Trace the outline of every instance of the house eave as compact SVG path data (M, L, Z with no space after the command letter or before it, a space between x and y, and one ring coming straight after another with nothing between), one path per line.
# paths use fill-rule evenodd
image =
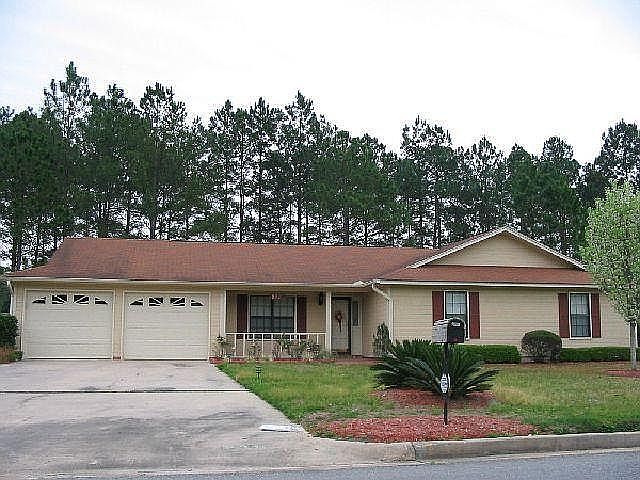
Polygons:
M16 282L35 283L40 282L63 283L93 283L116 284L145 285L180 285L203 286L230 287L257 287L261 286L270 287L296 287L319 288L361 288L367 285L360 281L352 283L316 283L294 282L265 282L211 281L169 280L142 280L110 278L111 279L97 278L75 277L55 277L11 276L5 278L11 282Z
M574 284L544 283L521 283L499 282L480 282L458 281L421 281L399 280L394 280L374 279L371 283L382 285L426 286L464 286L487 287L494 287L507 288L511 287L518 288L557 288L568 289L572 288L587 289L597 289L598 287L593 284Z

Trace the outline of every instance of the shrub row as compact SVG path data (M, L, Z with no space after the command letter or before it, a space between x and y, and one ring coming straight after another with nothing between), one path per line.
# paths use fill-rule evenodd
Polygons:
M589 347L587 348L562 348L560 355L560 362L602 362L625 361L630 361L630 349L627 347Z
M16 317L12 315L6 314L0 314L0 347L7 347L12 348L15 346L15 342L18 330L18 323Z
M521 355L516 346L510 345L474 345L466 344L461 347L471 355L485 363L492 364L517 364L521 362Z

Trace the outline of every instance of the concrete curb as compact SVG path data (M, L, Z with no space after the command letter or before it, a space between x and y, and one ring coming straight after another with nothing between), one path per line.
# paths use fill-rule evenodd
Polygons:
M444 441L416 442L412 444L415 451L415 460L419 461L437 459L476 457L492 455L568 451L627 448L635 448L640 447L640 431L633 432L599 433L552 435L522 436L489 438L468 439L459 441Z

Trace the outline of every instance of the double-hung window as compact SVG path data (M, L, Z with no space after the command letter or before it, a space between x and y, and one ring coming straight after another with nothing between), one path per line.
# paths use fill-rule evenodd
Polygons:
M570 336L575 338L591 336L591 322L589 294L587 293L570 293L570 327L571 329Z
M444 313L446 319L452 319L454 318L463 321L465 325L465 336L469 338L468 319L468 310L467 291L445 291L445 309Z
M266 295L254 295L250 297L250 332L255 333L279 333L294 332L294 327L295 300L294 297L282 297L276 298Z

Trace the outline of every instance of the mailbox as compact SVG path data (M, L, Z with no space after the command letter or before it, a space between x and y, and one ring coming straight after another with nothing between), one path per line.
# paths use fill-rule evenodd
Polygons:
M432 339L433 343L463 343L465 340L465 325L464 321L454 318L450 319L438 320L433 326L432 333Z

